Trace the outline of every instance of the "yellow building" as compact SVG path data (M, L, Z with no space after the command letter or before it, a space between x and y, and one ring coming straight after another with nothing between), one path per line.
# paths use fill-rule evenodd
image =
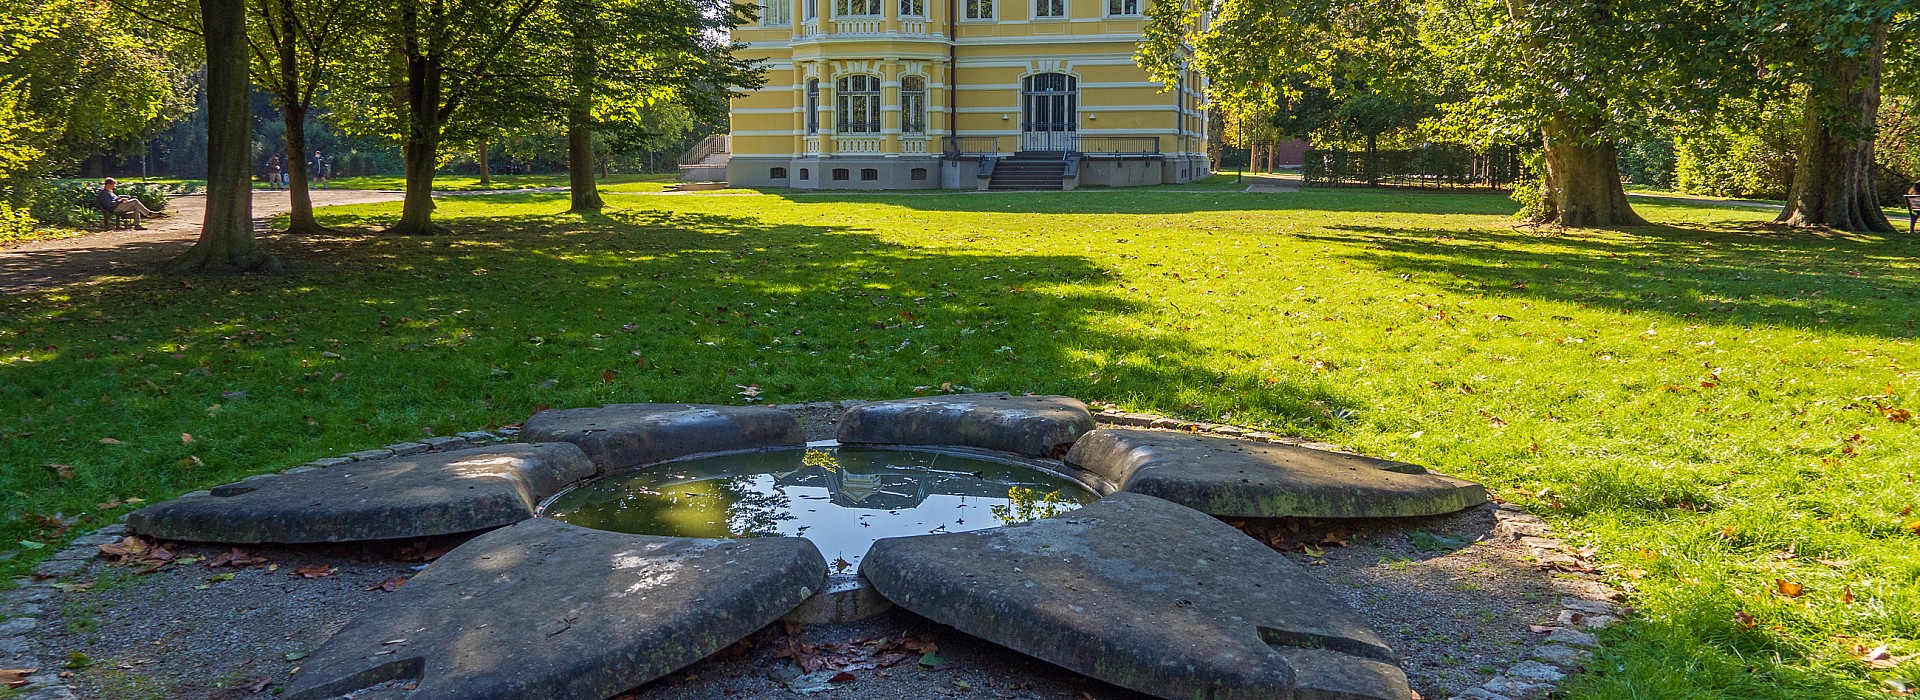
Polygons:
M758 22L735 31L744 56L765 60L768 84L733 101L727 178L733 185L839 189L975 188L1016 189L1069 189L1081 185L1134 185L1184 182L1207 175L1207 118L1199 76L1185 76L1169 91L1134 63L1132 56L1142 38L1144 0L763 0Z

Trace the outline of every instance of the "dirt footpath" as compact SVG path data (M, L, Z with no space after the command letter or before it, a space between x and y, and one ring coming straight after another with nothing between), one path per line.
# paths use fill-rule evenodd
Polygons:
M201 194L173 198L167 209L172 215L147 221L147 230L117 230L94 233L74 238L32 242L0 251L0 294L14 294L88 281L107 276L143 274L184 251L199 235L206 199ZM355 190L313 190L311 194L315 206L397 201L403 196L399 192ZM253 210L256 231L265 232L267 222L291 209L288 191L254 191Z

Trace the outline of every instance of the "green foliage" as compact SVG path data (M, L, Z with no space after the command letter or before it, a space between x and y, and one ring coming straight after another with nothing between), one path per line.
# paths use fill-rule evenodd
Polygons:
M1620 172L1627 182L1659 188L1672 188L1675 181L1676 156L1674 139L1669 132L1651 132L1623 141L1620 148Z
M1798 100L1773 99L1769 100L1739 100L1712 123L1679 130L1675 140L1675 183L1682 192L1715 196L1780 199L1785 197L1791 180L1803 122Z

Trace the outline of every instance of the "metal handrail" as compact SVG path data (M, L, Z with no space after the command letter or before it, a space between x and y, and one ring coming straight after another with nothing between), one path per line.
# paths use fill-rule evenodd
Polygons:
M947 136L942 139L944 154L950 156L973 155L996 155L1013 151L1003 147L1005 140L1014 137L996 136Z

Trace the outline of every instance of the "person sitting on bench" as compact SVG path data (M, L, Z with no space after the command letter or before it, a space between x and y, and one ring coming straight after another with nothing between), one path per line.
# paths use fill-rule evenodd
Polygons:
M130 196L117 195L114 191L118 181L110 177L104 179L98 199L98 204L102 210L114 215L130 216L134 218L134 228L144 230L141 222L145 219L163 215L158 212L150 210L137 198Z

